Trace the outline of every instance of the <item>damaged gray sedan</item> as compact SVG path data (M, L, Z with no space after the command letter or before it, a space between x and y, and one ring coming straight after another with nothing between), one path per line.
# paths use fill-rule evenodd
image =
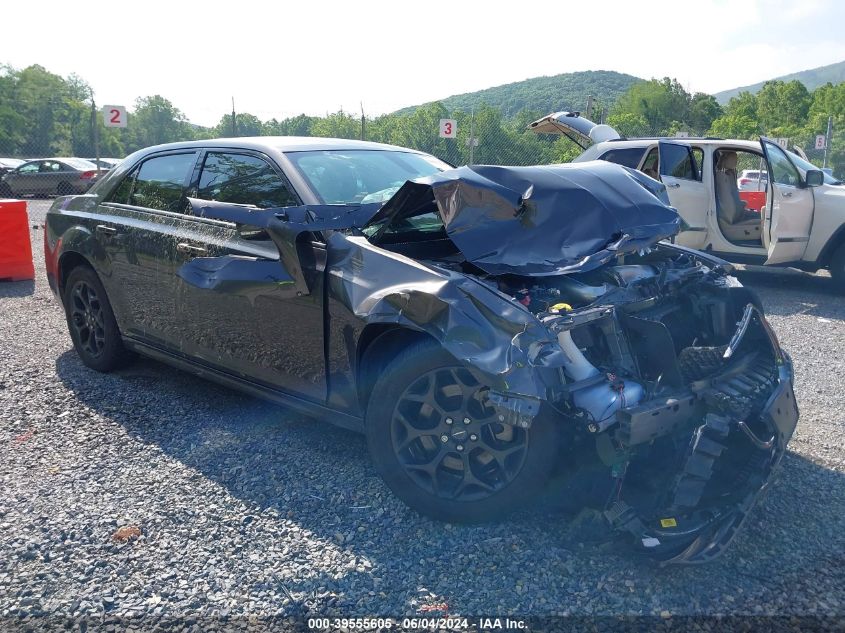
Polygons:
M704 562L719 554L733 538L782 457L798 420L791 365L754 296L735 280L727 263L671 243L681 224L660 182L607 161L540 167L450 167L430 156L402 148L352 141L268 137L163 145L133 154L85 195L60 198L48 213L45 246L48 280L64 307L74 345L85 364L107 372L140 352L211 379L365 433L375 466L390 488L413 509L445 521L480 521L504 516L541 493L551 477L564 481L573 500L596 508L608 526L663 562Z

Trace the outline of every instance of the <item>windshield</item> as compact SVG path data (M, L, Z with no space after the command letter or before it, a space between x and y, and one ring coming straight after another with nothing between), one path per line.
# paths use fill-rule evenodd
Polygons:
M384 202L393 196L406 181L431 175L450 168L447 164L429 155L391 150L327 150L321 151L289 152L287 156L303 176L323 204L363 204Z
M790 153L790 158L797 167L806 173L809 170L820 170L820 168L805 160L796 154ZM841 181L830 175L824 172L824 184L842 184Z

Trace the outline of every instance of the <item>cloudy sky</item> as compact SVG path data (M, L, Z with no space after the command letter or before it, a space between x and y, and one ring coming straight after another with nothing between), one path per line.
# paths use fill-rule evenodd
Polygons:
M58 74L78 73L93 86L98 103L132 105L137 97L161 93L197 123L213 126L230 107L232 95L238 108L268 120L303 113L319 115L340 109L359 113L361 101L368 115L537 76L584 70L614 70L645 78L671 76L693 91L714 92L809 68L845 60L845 41L840 32L845 20L845 4L839 0L789 0L601 2L602 12L590 16L589 4L524 0L427 2L322 0L292 2L153 0L86 3L62 2L15 2L4 4L0 62L18 68L37 63Z

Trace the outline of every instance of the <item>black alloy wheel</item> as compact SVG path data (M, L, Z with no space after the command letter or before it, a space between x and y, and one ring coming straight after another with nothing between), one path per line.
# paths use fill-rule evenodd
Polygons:
M391 430L391 438L398 460L408 474L421 488L438 497L463 501L484 499L512 482L524 464L528 448L527 431L497 421L496 412L486 401L487 387L483 387L467 367L455 366L436 369L426 372L405 389L394 409Z
M489 387L479 372L460 363L433 341L423 340L411 344L383 368L370 396L366 414L366 432L369 448L378 472L394 493L408 505L421 513L441 520L457 522L476 522L504 516L530 501L541 492L550 474L558 454L557 422L542 411L526 429L503 423L488 400Z
M65 285L64 304L69 331L75 348L83 362L88 366L98 371L107 372L124 364L133 356L124 347L111 305L102 284L93 269L85 265L74 268L69 274Z
M105 328L103 308L100 298L96 290L85 280L78 280L69 292L70 302L68 307L71 326L75 331L74 339L79 341L80 347L92 358L99 358L105 350Z

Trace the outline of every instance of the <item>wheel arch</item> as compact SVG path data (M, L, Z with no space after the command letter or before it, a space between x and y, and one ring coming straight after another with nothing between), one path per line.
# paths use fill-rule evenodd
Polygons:
M374 386L379 376L379 370L385 366L405 348L415 342L426 340L439 345L434 337L422 331L395 324L375 323L366 326L359 337L356 352L356 383L358 399L362 413L366 413L368 402Z
M829 266L834 255L841 247L845 246L845 223L843 223L829 238L820 252L816 262L820 267L825 267Z
M58 276L57 281L59 296L62 301L64 300L65 285L66 281L72 270L80 266L86 266L97 272L87 257L76 251L70 250L62 253L59 258L58 263Z

